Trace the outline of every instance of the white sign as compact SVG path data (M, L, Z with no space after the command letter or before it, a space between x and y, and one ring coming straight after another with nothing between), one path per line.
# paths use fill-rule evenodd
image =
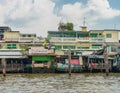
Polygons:
M53 50L49 50L44 48L45 47L31 47L31 49L29 49L29 54L48 54L53 53Z
M55 53L57 55L64 55L64 52L59 50L56 50Z

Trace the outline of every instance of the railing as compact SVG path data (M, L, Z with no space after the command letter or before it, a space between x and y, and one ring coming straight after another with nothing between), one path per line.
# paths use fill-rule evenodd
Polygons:
M76 38L63 38L57 37L53 37L49 40L52 42L76 42Z
M90 37L90 42L104 42L104 38L102 37Z
M81 38L77 38L78 43L79 41L82 42L88 42L89 41L89 37L81 37L83 38L79 37Z
M34 40L34 38L32 37L20 37L19 42L33 42Z
M62 38L56 37L52 37L50 40L50 42L62 42Z
M2 41L5 42L11 42L12 41L19 42L19 38L6 38Z
M70 38L66 37L52 37L50 41L53 42L104 42L104 38L102 37L80 37L78 38L74 37L76 38L68 37Z
M62 38L62 41L65 42L76 42L76 38Z

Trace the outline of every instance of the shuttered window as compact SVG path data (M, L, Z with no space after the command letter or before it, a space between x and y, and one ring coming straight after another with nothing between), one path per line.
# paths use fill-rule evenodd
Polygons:
M16 44L7 44L6 48L9 49L16 49L17 48Z

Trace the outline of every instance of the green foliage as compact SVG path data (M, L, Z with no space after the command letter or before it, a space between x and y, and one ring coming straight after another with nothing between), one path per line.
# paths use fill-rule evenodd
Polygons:
M48 38L45 38L45 40L47 43L50 42L50 38L46 37Z
M73 31L73 27L74 27L73 23L69 22L65 23L59 23L59 25L58 30L61 31Z
M21 52L23 55L26 55L25 52L28 51L29 47L30 46L23 44L18 45L20 46Z
M67 29L68 30L73 31L73 23L68 23L70 22L66 23Z
M63 23L59 23L59 25L58 30L61 31L65 31L66 29L66 25Z

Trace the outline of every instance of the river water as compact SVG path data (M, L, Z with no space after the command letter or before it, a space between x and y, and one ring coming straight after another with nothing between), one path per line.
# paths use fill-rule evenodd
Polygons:
M2 78L2 75L0 75L0 93L120 93L120 73L113 73L109 75L111 76L106 77L104 73L79 73L75 74L76 73L72 74L71 78L67 75L69 74L7 74L6 78Z

